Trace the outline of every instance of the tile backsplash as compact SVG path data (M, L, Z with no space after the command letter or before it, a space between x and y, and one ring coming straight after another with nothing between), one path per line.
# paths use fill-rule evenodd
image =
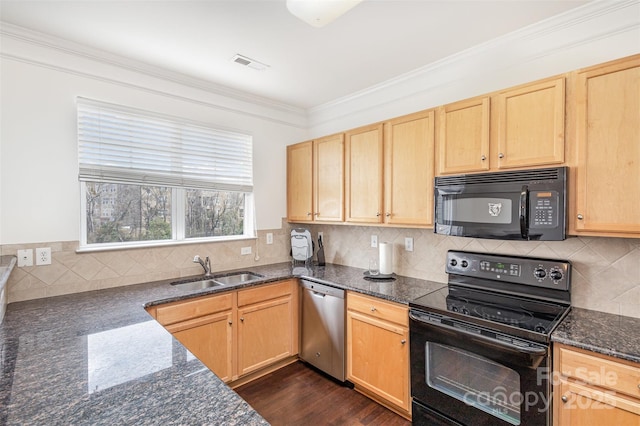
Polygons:
M640 318L640 239L573 237L557 242L537 242L488 240L434 235L433 230L339 225L290 225L284 222L281 229L259 231L257 240L178 245L165 247L96 252L76 253L78 242L46 242L22 245L2 245L1 254L15 255L18 249L45 247L52 247L52 265L15 268L10 276L7 288L9 303L18 301L187 276L203 273L201 266L192 262L194 255L210 256L213 271L220 271L288 261L290 248L289 233L292 226L309 228L315 241L320 230L324 233L325 258L327 262L367 269L369 259L377 256L377 249L370 247L371 235L377 235L379 242L392 242L394 247L393 258L394 272L402 275L446 283L447 277L444 271L445 253L450 249L570 260L573 265L572 288L572 302L574 306ZM404 250L404 237L412 237L414 250L410 252ZM251 255L240 255L240 248L249 246L253 249ZM266 245L266 235L273 232L273 244ZM257 247L260 260L254 260Z
M393 256L394 272L401 275L441 282L446 282L445 263L446 252L451 249L512 255L564 259L572 262L572 305L579 307L640 318L640 239L607 238L601 237L571 237L563 241L542 242L530 241L509 241L453 237L434 234L431 229L416 229L330 225L313 225L308 227L317 240L317 231L322 231L326 261L361 268L367 268L369 259L378 255L377 249L370 247L371 235L377 235L379 242L392 242L394 247ZM405 237L413 238L413 252L405 251L404 244Z
M203 268L192 260L196 254L203 258L210 256L212 271L221 271L289 261L289 237L284 227L280 229L259 231L257 239L242 240L230 242L198 243L149 248L77 253L78 242L43 242L34 244L6 245L1 246L1 253L7 255L15 255L18 249L27 249L39 247L51 247L52 265L24 267L15 267L10 276L7 285L9 303L26 300L141 283L159 280L184 277L203 273ZM273 233L273 244L266 245L266 233ZM241 255L242 247L251 247L251 255ZM257 247L259 259L255 260Z

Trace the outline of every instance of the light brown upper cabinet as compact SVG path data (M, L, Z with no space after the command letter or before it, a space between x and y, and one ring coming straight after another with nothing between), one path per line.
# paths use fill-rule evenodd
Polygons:
M437 153L438 175L486 171L489 170L490 140L490 96L485 96L454 103L438 108Z
M345 220L349 222L370 223L381 223L383 219L382 213L383 205L383 166L384 162L383 137L383 124L375 124L346 132L345 137Z
M519 86L489 95L470 99L442 106L438 110L437 175L473 173L493 170L555 165L564 164L565 138L565 77L556 77Z
M431 110L397 118L384 123L360 128L346 133L345 139L346 179L345 183L346 201L345 221L359 223L379 223L403 225L426 226L432 224L434 161L434 111Z
M640 232L640 118L640 54L631 57L578 71L575 77L574 91L570 100L570 116L575 116L574 146L575 168L574 184L575 206L570 210L572 217L569 221L570 232L588 235L601 235L637 237Z
M565 77L559 77L540 81L499 92L495 97L494 104L497 121L494 145L496 149L491 153L490 162L490 169L506 169L533 166L555 165L564 163L565 119Z
M394 119L384 124L385 169L385 223L394 224L425 226L433 224L434 141L434 132L435 110L431 110Z
M304 222L318 221L323 222L340 222L344 220L344 134L340 133L315 140L292 145L287 147L287 216L289 221Z

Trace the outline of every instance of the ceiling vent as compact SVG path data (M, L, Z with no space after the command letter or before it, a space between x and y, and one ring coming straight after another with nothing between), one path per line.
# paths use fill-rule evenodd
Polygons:
M246 66L253 69L261 71L265 70L271 66L260 62L245 56L236 53L232 59L232 61L241 65Z

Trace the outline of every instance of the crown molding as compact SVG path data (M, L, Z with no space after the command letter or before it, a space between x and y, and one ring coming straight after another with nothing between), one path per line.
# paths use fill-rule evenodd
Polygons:
M640 0L609 0L607 1L593 1L582 6L512 32L497 38L472 47L427 65L351 94L311 108L308 111L312 122L314 115L321 115L330 110L370 97L374 97L380 93L414 80L427 81L434 75L438 75L444 70L458 67L486 54L490 54L500 47L519 44L532 43L539 39L546 38L602 17L606 17L626 8L636 8L636 21L631 24L614 26L604 29L595 29L593 33L579 42L569 43L561 43L543 52L537 51L528 55L521 52L517 60L526 62L543 56L552 54L571 45L586 44L622 32L637 30L640 26ZM442 85L442 80L432 83L432 87ZM366 109L371 109L372 105L369 103ZM454 79L450 79L446 84L450 84ZM314 122L314 126L322 122Z
M300 117L306 120L306 111L301 108L211 82L189 76L122 56L117 55L64 39L35 31L2 21L0 21L0 37L13 39L37 47L43 48L74 57L99 63L105 65L119 68L136 73L185 86L215 95ZM16 60L47 66L69 72L69 68L51 63L29 59L25 56L15 54L6 54L2 52L4 57L10 57ZM91 77L91 73L83 73L84 76ZM94 75L102 80L105 78ZM111 83L116 81L110 78Z

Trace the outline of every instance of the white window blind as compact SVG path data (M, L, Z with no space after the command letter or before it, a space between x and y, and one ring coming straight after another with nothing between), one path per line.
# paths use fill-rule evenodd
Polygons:
M79 176L80 180L130 183L247 192L251 192L253 187L252 172L252 138L248 135L210 128L174 118L78 97L78 122Z

